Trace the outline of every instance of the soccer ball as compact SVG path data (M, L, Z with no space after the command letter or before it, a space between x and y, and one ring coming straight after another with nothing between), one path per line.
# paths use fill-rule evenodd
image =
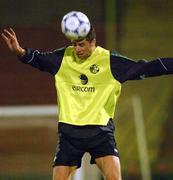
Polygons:
M87 16L81 12L77 11L74 11L70 12L65 15L64 16L61 22L61 29L63 33L68 39L73 40L78 40L86 37L90 30L91 24L90 26L90 22Z

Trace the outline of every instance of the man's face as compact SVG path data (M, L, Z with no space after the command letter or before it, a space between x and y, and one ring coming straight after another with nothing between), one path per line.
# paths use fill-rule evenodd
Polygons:
M78 41L76 41L72 42L72 44L74 48L76 54L80 59L84 60L88 58L92 53L95 48L95 44L94 41L92 41L90 42L85 39L84 40Z

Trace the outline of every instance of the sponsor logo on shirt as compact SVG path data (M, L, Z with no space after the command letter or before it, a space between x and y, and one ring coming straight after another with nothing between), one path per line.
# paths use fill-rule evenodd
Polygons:
M80 78L81 82L81 84L86 85L88 82L88 78L85 74L81 74L79 78Z
M72 88L73 91L84 92L91 92L91 93L95 92L95 87L85 86L79 86L73 85Z
M73 85L72 88L73 91L84 92L91 92L91 93L95 92L95 87L91 86L82 86ZM81 74L79 77L81 81L81 83L82 85L86 85L88 82L88 78L85 74Z

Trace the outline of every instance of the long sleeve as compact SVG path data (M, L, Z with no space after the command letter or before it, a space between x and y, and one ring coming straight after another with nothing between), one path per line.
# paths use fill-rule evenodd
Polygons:
M65 48L58 49L54 51L50 52L46 52L42 53L37 50L35 50L27 48L26 50L26 54L21 58L20 59L23 63L28 64L42 71L44 71L48 72L53 75L55 75L58 71L60 67L63 57L65 49Z
M126 57L120 55L115 53L111 53L110 59L111 69L113 75L118 81L122 83L128 80L138 80L143 79L149 77L159 76L162 75L173 74L173 58L158 58L154 60L149 61L143 60L135 61Z

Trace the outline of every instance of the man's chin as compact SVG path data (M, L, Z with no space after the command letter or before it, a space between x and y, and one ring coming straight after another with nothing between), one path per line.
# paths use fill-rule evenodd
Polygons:
M81 55L77 54L77 57L83 60L84 59L85 59L88 58L83 55Z

